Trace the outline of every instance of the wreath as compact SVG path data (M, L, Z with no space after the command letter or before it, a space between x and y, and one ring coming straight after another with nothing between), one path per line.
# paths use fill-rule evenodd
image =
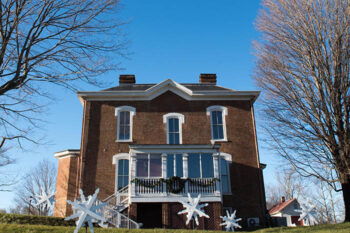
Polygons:
M165 180L167 186L167 190L172 193L176 194L180 193L184 189L187 179L181 179L181 178L177 176L174 176ZM179 187L175 188L173 188L177 185Z

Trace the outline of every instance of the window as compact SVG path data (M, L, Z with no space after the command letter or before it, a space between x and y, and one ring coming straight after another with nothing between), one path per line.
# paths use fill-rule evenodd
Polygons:
M230 192L229 185L228 169L228 165L226 160L222 158L220 158L220 172L221 176L222 190L223 193L228 193Z
M161 159L161 155L159 154L137 154L136 172L136 176L139 177L161 177L162 173L161 165L162 165Z
M212 154L204 153L201 154L197 153L192 153L188 155L188 174L190 178L209 178L214 177L213 159Z
M132 141L132 119L135 114L136 113L135 108L128 106L120 106L122 107L117 107L115 110L115 114L117 117L117 141L119 141L124 142L122 141L128 142Z
M183 161L182 154L168 154L167 157L167 177L169 178L174 176L183 177Z
M167 124L167 143L170 144L182 144L182 124L184 124L184 115L177 113L169 113L163 116L163 123Z
M212 141L227 141L226 132L225 116L227 115L227 108L222 106L212 106L207 108L207 115L210 116L211 132Z
M220 162L219 166L220 170L220 178L222 190L223 195L224 194L231 194L230 175L229 168L229 164L232 163L232 157L231 155L226 153L220 152L220 158L219 162Z
M121 159L119 160L118 161L118 190L119 190L124 187L128 185L129 179L129 160L125 159Z

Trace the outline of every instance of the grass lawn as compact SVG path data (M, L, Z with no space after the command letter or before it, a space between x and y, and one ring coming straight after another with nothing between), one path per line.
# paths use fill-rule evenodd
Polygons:
M0 224L0 233L57 233L72 233L76 227L44 226L46 225L32 225L10 224ZM333 232L350 233L350 223L344 223L346 224L328 225L324 225L312 227L283 228L271 228L254 231L256 233L264 233L287 232L306 232L329 233ZM119 229L107 229L95 228L95 232L98 233L153 233L157 232L162 233L196 233L198 232L213 233L224 232L222 231L211 231L189 230L182 230L160 229L141 229L137 230ZM84 233L86 229L80 229L79 233Z

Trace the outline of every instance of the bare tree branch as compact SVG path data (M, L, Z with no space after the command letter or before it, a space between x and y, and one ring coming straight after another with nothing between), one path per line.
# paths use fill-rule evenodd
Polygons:
M314 177L322 181L327 181L336 191L343 190L346 212L346 221L350 221L350 112L350 81L349 76L350 62L350 0L289 0L265 0L257 22L257 27L262 33L262 39L259 43L255 43L256 49L257 64L254 77L257 83L264 91L263 110L266 122L265 129L271 146L277 153L291 163L295 170L305 177Z

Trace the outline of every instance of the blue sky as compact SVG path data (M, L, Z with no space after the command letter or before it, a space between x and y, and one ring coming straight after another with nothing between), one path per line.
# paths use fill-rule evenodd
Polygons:
M258 38L258 34L255 30L254 23L260 4L258 0L241 1L235 0L222 0L218 1L200 0L179 0L175 1L153 0L146 1L134 0L123 0L120 12L121 21L131 21L123 27L123 31L131 41L128 46L129 58L120 60L123 70L108 74L105 78L117 84L119 74L135 74L137 83L157 83L169 78L179 82L198 82L200 73L216 73L218 78L218 85L240 90L257 90L251 77L254 67L254 59L252 45L252 41ZM45 133L45 139L50 143L43 145L35 146L25 151L13 150L12 154L17 160L16 164L1 170L1 175L5 172L22 176L44 158L57 164L53 154L58 151L70 148L71 149L80 148L82 117L82 107L75 93L63 89L53 88L49 90L57 98L42 117L47 123L43 124L41 133ZM260 141L260 160L268 165L264 172L266 185L273 182L274 174L279 161L266 150L262 149L262 144ZM0 208L10 207L14 192L0 192ZM259 125L259 113L256 117ZM258 127L258 138L261 133Z

